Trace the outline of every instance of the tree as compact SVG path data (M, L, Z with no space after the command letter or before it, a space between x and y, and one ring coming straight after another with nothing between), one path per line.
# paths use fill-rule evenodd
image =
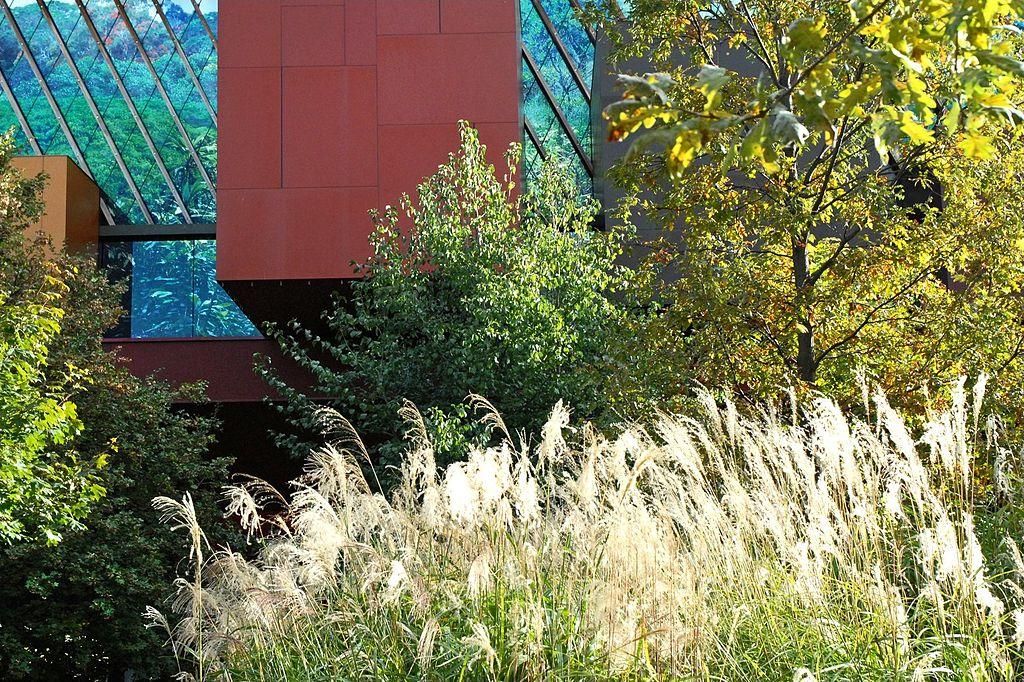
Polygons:
M24 528L0 544L0 680L115 679L131 668L140 678L159 677L173 671L173 659L154 654L161 650L161 634L144 628L143 610L161 601L183 548L181 540L157 522L150 500L170 492L195 491L197 512L215 526L220 540L234 539L229 527L217 525L219 485L226 480L229 460L208 458L217 420L191 415L174 407L178 399L199 400L198 392L179 394L157 380L137 378L101 345L103 333L118 321L120 292L96 266L94 259L57 254L46 260L42 249L25 245L24 228L36 214L42 178L23 180L9 169L10 147L4 147L0 165L1 196L7 198L0 266L0 290L10 292L0 311L4 324L0 338L0 473L0 508ZM46 409L56 410L64 418L47 420L36 437L27 468L24 444L15 450L7 444L25 431L7 428L19 417L31 425L41 422ZM102 460L108 463L82 479L83 464ZM86 486L106 493L84 505ZM37 541L43 529L60 542L50 544ZM20 477L6 475L10 465Z
M854 400L861 369L887 388L893 399L915 404L920 391L963 371L1018 375L1024 331L1020 175L1024 167L1016 124L1024 120L1018 83L1024 66L1015 56L1022 45L1015 25L1021 6L1003 1L819 0L809 3L741 0L735 3L635 0L619 57L649 55L664 73L623 77L625 98L605 109L612 139L637 138L616 177L630 190L630 206L678 232L660 243L653 260L679 274L677 282L654 287L653 300L671 309L654 319L642 338L663 390L679 392L692 379L739 388L744 395L775 395L789 385L834 391Z
M75 445L84 452L114 448L101 480L107 493L82 520L85 528L65 533L60 544L20 543L0 550L4 579L0 584L0 678L7 680L120 679L128 669L139 679L162 679L174 671L174 659L162 653L164 634L144 627L143 613L148 605L161 605L184 547L183 540L161 524L150 505L155 496L193 490L199 515L213 528L213 542L239 541L229 527L219 522L218 491L227 478L228 460L208 458L217 423L211 418L189 415L173 408L173 401L180 397L160 382L135 378L113 363L95 371L93 387L76 399L85 426Z
M559 398L587 416L600 409L604 375L599 371L612 329L623 313L608 295L625 284L625 272L615 265L619 235L594 231L595 205L581 195L567 171L550 163L523 195L517 196L513 171L499 181L473 128L462 126L462 149L419 187L416 203L403 199L403 219L392 209L376 217L376 228L371 237L373 253L345 298L339 297L324 318L330 333L320 335L296 325L271 331L286 353L313 374L317 385L304 393L275 379L271 367L265 365L262 372L289 401L285 410L304 427L316 429L310 396L325 396L370 442L377 442L378 464L396 464L405 427L398 414L405 398L419 405L437 442L439 459L464 449L465 439L482 440L464 401L471 392L489 398L501 412L509 429L538 430Z
M103 464L103 453L85 461L69 446L82 427L71 394L81 375L73 364L54 365L49 358L50 347L59 333L64 312L61 306L68 290L54 267L46 263L40 246L26 242L26 228L43 213L40 198L43 177L26 179L9 164L15 149L10 135L0 138L0 545L23 539L47 538L51 542L59 540L62 530L77 526L89 507L102 493L94 469Z

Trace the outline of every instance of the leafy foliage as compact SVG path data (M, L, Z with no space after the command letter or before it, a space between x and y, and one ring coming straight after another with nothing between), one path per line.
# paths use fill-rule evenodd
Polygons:
M864 370L904 408L921 409L927 395L963 372L989 371L1004 409L1018 413L1024 277L1020 132L1004 123L1018 120L1019 94L1011 56L1017 48L1011 5L999 3L888 2L866 5L858 2L660 3L637 1L618 57L650 53L663 74L625 78L627 98L607 109L613 138L644 130L615 176L631 196L623 211L640 213L668 230L649 264L675 276L669 284L651 277L650 304L664 311L637 329L631 349L642 372L624 377L624 402L678 400L692 380L734 389L744 396L777 397L790 386L824 389L850 405L860 404L858 372Z
M169 490L195 490L200 515L212 524L217 517L217 487L226 477L227 461L206 459L216 421L181 413L172 407L178 398L199 399L198 395L181 396L156 381L137 379L101 346L102 333L119 319L118 288L111 287L92 259L60 255L46 261L41 245L25 245L24 228L40 212L39 194L44 178L23 179L8 166L13 143L6 137L0 150L0 196L4 197L0 237L0 321L0 493L0 508L7 533L0 551L0 678L5 680L104 679L132 669L142 676L166 674L170 659L158 655L161 636L143 628L142 611L159 597L174 568L183 543L155 524L150 499ZM106 459L103 469L85 466ZM60 543L39 543L39 535Z
M69 445L82 427L71 394L81 375L72 363L52 363L49 356L52 343L60 332L67 289L56 270L45 262L41 246L26 243L26 229L43 211L39 198L44 178L26 179L9 164L15 148L9 135L0 139L0 544L23 539L45 538L57 542L63 529L77 525L92 502L102 494L92 466L102 464L102 454L84 462Z
M658 134L647 138L643 144L665 146L668 173L679 179L699 154L717 155L724 169L748 170L752 162L773 176L792 165L781 160L802 149L841 148L853 129L867 130L880 156L911 146L934 143L939 135L951 136L962 151L974 159L990 158L997 125L1024 121L1018 105L1018 78L1024 75L1024 63L1015 58L1020 47L1014 23L1022 19L1024 7L1007 0L971 0L956 3L945 0L825 0L807 4L773 2L720 3L692 0L667 4L653 0L641 0L633 5L631 22L642 43L676 40L674 48L684 52L701 68L676 80L668 73L623 77L625 99L609 106L605 113L613 138L622 139L643 128L657 128ZM737 59L751 68L721 66Z
M164 384L132 377L123 369L110 365L94 373L94 386L77 400L85 427L75 444L84 451L115 447L101 481L108 493L83 520L84 529L66 533L56 546L22 543L0 550L5 579L0 584L0 677L9 680L104 679L130 669L141 679L163 676L173 664L169 656L159 655L163 634L144 628L142 614L148 605L160 602L183 547L181 539L156 524L151 499L169 491L195 490L200 517L210 526L214 540L225 540L232 536L218 522L217 491L227 475L227 461L206 459L215 423L207 418L190 416L170 408L175 396Z
M346 302L339 300L324 318L331 332L322 336L299 328L274 330L286 353L315 375L316 385L305 395L275 379L266 365L263 372L290 401L287 409L303 426L316 427L309 395L324 396L377 445L383 463L394 464L404 431L398 416L402 398L419 403L444 457L486 437L463 403L470 392L485 396L501 409L510 429L539 429L551 404L562 398L586 415L598 410L603 376L596 369L606 349L610 332L622 314L607 294L623 286L624 274L616 265L618 235L593 231L594 204L580 197L573 180L559 167L550 164L522 197L509 180L499 182L474 129L462 127L462 149L419 187L417 204L403 199L404 222L394 209L376 217L372 258L358 269L363 278L352 283Z

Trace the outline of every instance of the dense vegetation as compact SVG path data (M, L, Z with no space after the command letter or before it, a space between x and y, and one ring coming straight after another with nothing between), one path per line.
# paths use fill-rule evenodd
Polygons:
M633 144L613 176L628 193L616 215L665 228L640 268L623 267L623 232L599 230L567 138L554 141L569 158L544 164L526 148L528 187L517 186L517 150L499 175L471 127L463 125L461 148L396 209L375 216L371 257L316 330L293 325L270 330L287 355L314 376L312 387L286 386L266 359L260 366L296 427L281 439L309 459L288 492L255 480L228 491L228 513L251 534L252 558L217 520L216 497L227 463L207 459L217 423L173 409L177 394L155 380L134 378L101 348L100 335L118 317L117 295L90 263L24 243L23 230L38 214L41 178L23 179L9 170L10 140L0 150L0 678L41 679L169 676L175 659L185 679L292 680L387 679L1015 680L1024 677L1024 574L1021 441L1024 436L1024 233L1020 5L1003 0L821 0L813 3L633 0L627 24L590 2L591 17L611 31L619 58L647 58L662 72L623 78L623 99L606 109L611 136ZM111 265L168 269L139 310L227 333L232 319L199 295L214 293L209 250L189 245L107 254ZM536 55L542 74L564 97L569 126L585 138L589 111L556 48ZM93 0L112 53L133 89L153 86L104 0ZM187 81L143 0L128 2L170 81ZM50 5L86 72L102 70L71 4ZM47 75L76 127L90 117L64 64ZM524 110L548 138L561 130L527 74ZM206 110L183 89L173 91L190 131L207 140ZM523 0L524 40L539 44L548 28ZM567 59L587 62L588 37L565 28ZM30 2L15 9L38 43L47 34ZM200 215L214 208L195 178L180 177ZM130 129L109 78L95 89ZM30 112L49 141L58 139L44 106ZM0 65L11 66L19 48L0 32ZM181 32L196 56L205 50L198 23ZM141 165L148 152L129 134L125 149ZM177 220L166 196L152 195L162 219ZM189 173L184 151L167 148L177 173ZM174 133L152 100L153 130ZM22 65L11 69L17 90L32 87ZM95 136L88 153L111 169ZM571 17L540 0L559 24Z
M82 456L71 444L83 426L71 395L85 377L79 368L62 358L51 358L51 347L60 334L69 290L58 268L46 262L43 245L26 238L26 230L43 212L40 196L44 178L25 178L9 164L15 148L9 136L0 138L0 283L0 492L0 543L45 538L56 542L65 528L78 526L88 507L102 492L95 470L103 465L104 455Z
M8 165L14 144L6 137L0 145L0 194L4 211L0 226L0 319L4 320L0 342L0 523L0 678L7 680L102 679L132 669L144 676L166 673L170 660L160 654L160 636L141 627L144 606L159 600L164 584L173 577L182 544L171 532L156 525L149 500L169 489L194 490L201 515L216 526L218 485L227 477L227 461L206 461L216 423L176 412L171 405L179 396L157 381L137 379L101 346L102 332L119 318L118 294L91 260L51 252L41 244L26 244L24 230L41 209L38 196L46 178L23 178Z
M609 296L627 285L626 271L617 265L619 235L592 230L597 206L582 197L569 174L550 163L521 195L508 178L498 179L474 130L464 124L462 149L419 187L415 201L404 200L401 218L395 210L379 216L371 240L374 256L359 269L363 277L324 316L330 333L318 334L301 328L273 330L285 353L313 374L316 385L302 393L274 378L270 365L262 369L275 388L289 398L286 409L307 432L317 433L316 402L326 399L374 443L374 459L383 475L400 462L404 427L398 413L404 399L420 405L441 459L463 453L467 442L484 442L489 435L475 420L466 400L470 393L484 395L501 410L509 429L536 433L552 405L561 398L584 414L598 414L605 386L604 358L623 311ZM292 447L309 447L292 439Z
M907 1L726 4L637 0L616 56L647 55L663 73L623 77L624 99L605 110L612 137L632 141L631 153L614 175L628 195L620 210L665 230L648 264L663 276L650 277L649 305L664 311L637 326L633 353L646 359L625 368L623 406L681 404L695 381L728 388L747 401L774 400L789 387L823 391L854 408L860 401L860 373L884 387L893 403L917 415L939 388L965 373L988 372L1003 415L1019 425L1024 343L1024 227L1020 188L1024 173L1019 122L1023 121L1019 35L1012 26L1017 6L998 2L930 3Z

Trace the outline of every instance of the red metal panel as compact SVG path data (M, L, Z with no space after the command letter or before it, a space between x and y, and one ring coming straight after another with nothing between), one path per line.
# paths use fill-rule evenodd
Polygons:
M353 276L349 262L367 257L372 226L366 212L384 202L394 203L401 192L413 192L418 181L435 170L457 146L457 120L468 119L479 126L496 164L508 143L519 139L519 87L518 20L512 0L221 0L222 39L230 45L220 53L220 171L218 201L218 277L225 282L337 280ZM254 309L262 297L253 296L248 304L257 317L272 318ZM283 62L265 52L280 52L283 45Z
M481 123L518 121L519 71L516 34L511 33L382 36L378 39L379 105L383 124L448 123L463 119Z
M218 22L218 45L219 67L276 67L281 65L281 0L222 0L219 5Z
M273 68L232 68L219 70L219 148L218 189L281 187L281 68ZM222 214L218 217L231 225L232 216Z
M288 37L282 44L282 62L284 66L333 66L345 64L346 46L345 9L340 3L329 5L289 5L282 8L283 35Z
M287 278L291 272L301 271L306 279L352 278L354 274L351 262L365 260L370 254L368 236L373 228L368 212L377 202L377 188L286 189L285 203L293 222L301 228L302 235L292 240L284 254L285 261L279 273L268 278Z
M222 281L242 281L262 278L261 274L275 269L276 249L286 247L286 239L296 237L289 228L291 222L286 213L280 189L218 189L217 278Z
M440 31L440 13L439 0L377 0L378 12L378 19L377 26L379 35L436 33Z
M351 65L371 65L376 64L377 48L376 44L377 22L376 0L346 0L345 9L345 26L346 64Z
M397 206L400 197L404 192L414 196L417 185L448 159L449 154L459 147L458 123L392 126L382 126L381 131L381 166L380 195L381 203ZM499 176L504 170L504 153L510 144L519 141L519 123L482 124L478 126L482 142L488 147L488 159L498 170Z
M515 16L515 0L441 0L441 33L481 33L508 32L509 16ZM531 0L521 0L527 3Z
M283 147L284 187L374 187L377 183L377 117L376 70L372 67L315 67L286 69L284 75L283 123L284 127Z
M252 226L254 231L247 234L238 230L218 231L218 279L225 281L339 279L354 277L350 261L365 259L369 254L368 236L373 228L367 212L377 204L377 187L354 188L294 188L274 190L236 190L221 192L220 214L228 211L235 221Z

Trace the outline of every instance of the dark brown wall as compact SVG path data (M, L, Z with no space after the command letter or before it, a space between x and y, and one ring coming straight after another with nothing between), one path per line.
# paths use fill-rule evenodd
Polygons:
M111 340L104 343L106 350L117 354L137 377L153 375L175 387L200 381L207 382L207 399L217 403L234 403L257 402L270 394L269 387L253 371L255 354L269 355L277 371L293 385L299 387L309 385L309 378L295 365L281 356L276 343L263 339L201 339L169 339Z

